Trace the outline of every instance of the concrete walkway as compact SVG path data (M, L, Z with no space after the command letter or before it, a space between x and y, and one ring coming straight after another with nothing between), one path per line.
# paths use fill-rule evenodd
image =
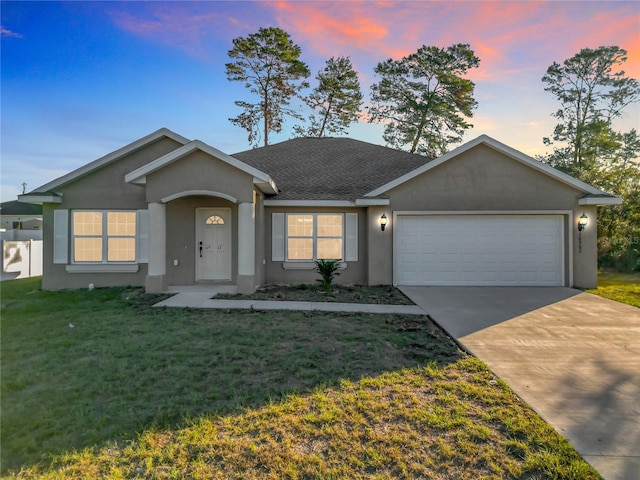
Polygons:
M462 344L483 361L550 424L571 443L582 456L607 480L638 480L640 476L640 309L568 288L520 287L402 287L401 290Z
M217 309L277 310L310 311L388 314L425 315L425 311L421 307L413 305L356 304L352 303L316 302L282 301L246 300L227 300L211 298L216 294L223 293L235 293L235 286L190 286L188 287L171 287L170 291L177 292L177 294L154 305L154 307L181 307Z

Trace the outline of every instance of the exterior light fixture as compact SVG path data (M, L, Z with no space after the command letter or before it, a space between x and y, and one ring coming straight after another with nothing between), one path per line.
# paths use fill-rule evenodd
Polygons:
M580 217L578 223L578 230L579 232L583 231L585 227L588 223L588 218L584 212L583 213Z
M385 228L387 224L388 220L386 214L383 213L379 221L381 229L381 231L385 231Z

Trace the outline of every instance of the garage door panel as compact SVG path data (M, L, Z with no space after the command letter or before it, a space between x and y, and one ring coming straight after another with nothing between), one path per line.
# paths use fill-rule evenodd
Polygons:
M401 285L562 285L564 281L564 245L562 215L496 215L404 216L400 215L397 220L396 282Z

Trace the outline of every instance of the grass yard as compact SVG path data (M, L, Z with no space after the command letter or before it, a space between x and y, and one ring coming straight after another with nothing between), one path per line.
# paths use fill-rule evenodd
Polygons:
M150 308L159 297L146 295L134 287L61 292L41 292L38 279L3 282L1 326L2 398L2 475L14 478L318 478L595 479L600 478L569 445L478 360L463 353L426 318L379 315L342 315L314 312L248 312Z
M599 271L598 276L598 288L586 291L591 293L623 303L638 307L640 307L640 273L624 273L609 271Z

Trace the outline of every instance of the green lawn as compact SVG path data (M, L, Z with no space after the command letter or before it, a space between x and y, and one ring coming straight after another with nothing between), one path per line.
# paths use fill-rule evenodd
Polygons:
M32 478L452 478L595 479L599 477L570 446L522 402L477 359L465 355L425 317L351 315L311 312L248 312L150 308L159 297L148 296L133 287L62 292L41 292L38 279L3 282L1 322L2 402L1 419L2 471L7 477Z
M624 273L608 271L600 271L598 274L598 289L587 290L588 292L623 303L635 306L640 308L640 273Z

